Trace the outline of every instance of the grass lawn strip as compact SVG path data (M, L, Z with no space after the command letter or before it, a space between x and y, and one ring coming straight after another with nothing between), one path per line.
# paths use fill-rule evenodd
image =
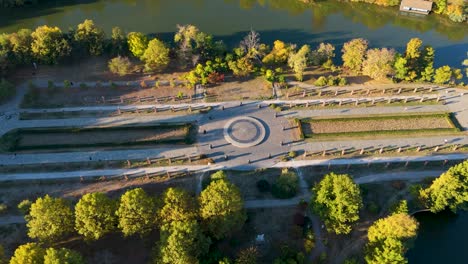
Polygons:
M161 125L130 127L125 127L77 128L49 128L19 129L11 131L1 138L3 150L11 151L37 149L77 148L82 147L121 146L144 145L167 143L176 144L190 144L193 140L193 130L192 125L188 124L174 125Z
M358 117L340 118L328 118L324 119L316 118L307 118L301 120L301 128L306 138L325 138L345 136L371 136L377 134L393 134L398 135L416 133L429 133L442 132L453 133L461 131L458 124L451 114L447 113L438 113L434 114L403 115L385 116Z

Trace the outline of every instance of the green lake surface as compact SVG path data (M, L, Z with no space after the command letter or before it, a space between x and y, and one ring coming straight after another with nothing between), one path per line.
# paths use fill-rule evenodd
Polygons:
M22 8L4 8L0 10L0 32L12 32L22 28L34 28L43 24L59 26L63 31L75 26L87 18L92 19L109 33L113 26L119 26L127 31L139 31L156 36L165 40L171 40L177 24L194 24L202 30L222 39L231 46L236 45L251 28L261 32L262 42L271 43L276 39L301 44L310 44L314 46L323 41L331 42L339 47L345 42L352 38L360 37L368 39L372 47L391 47L402 51L410 38L417 37L436 48L436 66L448 64L459 68L468 50L468 23L454 23L443 17L435 15L417 16L400 13L397 7L387 8L369 4L329 1L318 1L309 6L297 0L116 0L52 1L42 0L43 4Z

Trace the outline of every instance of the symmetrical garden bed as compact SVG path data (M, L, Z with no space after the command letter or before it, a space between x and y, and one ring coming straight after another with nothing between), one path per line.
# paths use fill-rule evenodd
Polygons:
M403 115L381 116L351 117L349 118L337 118L315 119L309 118L300 120L300 127L303 137L308 138L361 137L379 135L409 135L437 133L447 133L460 131L456 121L450 113L437 113L433 114Z
M191 124L159 124L150 126L118 127L75 128L36 128L16 129L2 136L1 141L3 149L8 151L27 150L65 149L69 148L90 147L98 147L107 146L112 147L163 144L187 144L192 142L193 130Z

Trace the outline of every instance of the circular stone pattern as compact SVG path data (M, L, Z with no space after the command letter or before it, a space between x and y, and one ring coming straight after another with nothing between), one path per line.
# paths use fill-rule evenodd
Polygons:
M224 136L227 141L233 145L240 148L244 148L251 147L257 145L263 141L265 137L266 133L265 128L261 122L254 118L250 117L239 117L230 120L224 127Z

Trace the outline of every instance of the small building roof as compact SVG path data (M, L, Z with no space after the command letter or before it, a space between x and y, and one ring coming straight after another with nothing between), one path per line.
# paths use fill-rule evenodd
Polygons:
M432 8L433 2L429 1L421 0L402 0L401 3L400 7L404 7L403 6L415 8L426 10L432 10Z

